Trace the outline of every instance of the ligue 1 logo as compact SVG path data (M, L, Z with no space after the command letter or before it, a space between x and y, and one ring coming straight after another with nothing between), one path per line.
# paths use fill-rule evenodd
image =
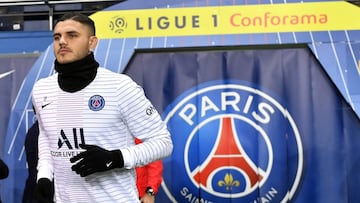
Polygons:
M164 174L162 186L166 194L172 202L189 202L193 203L202 202L286 202L292 199L299 185L303 167L303 151L299 132L295 123L283 103L258 88L236 81L220 81L200 85L185 93L172 103L165 113L165 120L171 132L174 145L174 150L172 156L164 160Z

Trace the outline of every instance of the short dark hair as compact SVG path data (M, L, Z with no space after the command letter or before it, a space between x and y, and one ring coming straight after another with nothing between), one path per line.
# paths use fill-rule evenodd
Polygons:
M95 36L96 34L95 24L93 20L87 16L83 14L79 13L71 12L72 13L68 13L64 14L61 18L59 18L55 25L59 22L67 20L73 20L78 22L89 27L91 32L91 34Z

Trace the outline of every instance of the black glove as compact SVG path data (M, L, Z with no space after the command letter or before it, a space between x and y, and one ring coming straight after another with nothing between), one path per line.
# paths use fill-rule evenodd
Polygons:
M92 145L80 144L79 146L87 151L82 152L75 156L70 159L70 163L78 162L71 167L73 171L74 171L82 177L87 176L96 172L100 172L110 170L116 168L123 168L124 164L123 158L122 154L120 150L115 150L109 151L98 146ZM80 160L79 162L76 161Z
M46 178L40 178L37 183L35 190L35 196L39 203L53 203L54 190L54 186L53 182Z

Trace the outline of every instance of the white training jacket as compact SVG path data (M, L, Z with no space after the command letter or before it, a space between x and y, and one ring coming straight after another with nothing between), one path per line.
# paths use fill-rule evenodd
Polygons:
M32 95L33 103L37 113L40 131L38 144L39 150L38 175L37 179L43 178L54 179L55 185L55 202L60 203L76 203L105 202L114 203L139 202L136 184L134 167L144 165L159 159L165 158L171 154L173 146L169 132L165 124L156 110L145 96L142 88L126 75L112 72L107 69L99 67L95 79L88 86L81 90L73 93L66 92L60 89L57 81L58 73L47 78L41 79L34 85ZM120 149L124 159L124 168L95 173L86 177L81 177L71 170L70 158L81 152L80 143L97 145L108 150ZM142 145L134 145L134 136L144 141Z

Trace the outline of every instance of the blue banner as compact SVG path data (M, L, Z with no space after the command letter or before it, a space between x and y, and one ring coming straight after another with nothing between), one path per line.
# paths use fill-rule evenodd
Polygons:
M358 118L309 49L301 46L292 47L284 46L255 46L236 50L192 50L139 52L133 57L125 71L145 89L146 94L162 114L170 129L175 148L172 156L164 160L164 170L162 187L157 198L158 202L286 202L360 202L360 195L356 188L360 180L359 162L360 154L357 146L360 142L360 123Z

